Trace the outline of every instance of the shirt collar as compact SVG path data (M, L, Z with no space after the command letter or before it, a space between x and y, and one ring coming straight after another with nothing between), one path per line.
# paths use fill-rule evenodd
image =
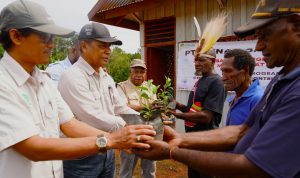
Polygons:
M97 72L89 65L91 64L88 64L81 56L76 63L74 65L80 66L78 67L83 70L89 75L92 75Z
M260 87L260 83L258 79L255 79L245 92L244 92L240 98L245 98L253 96L257 91L257 88ZM230 96L227 100L228 102L232 102L236 95L235 93L234 95Z
M279 80L293 80L300 76L300 63L297 67L286 75L281 78L281 76ZM285 69L281 69L281 70L278 74L278 75L282 75L283 74L283 70Z
M15 81L19 87L20 86L23 85L30 77L30 76L20 64L15 60L6 52L5 52L3 56L2 61L3 66Z
M69 67L72 66L71 62L68 56L67 56L65 60L64 58L64 63L65 67Z
M43 78L41 76L41 71L35 66L32 72L32 76L14 59L6 52L5 52L2 60L4 61L2 62L4 67L7 71L12 77L14 79L18 86L21 86L25 84L30 77L36 78L38 82L43 82Z

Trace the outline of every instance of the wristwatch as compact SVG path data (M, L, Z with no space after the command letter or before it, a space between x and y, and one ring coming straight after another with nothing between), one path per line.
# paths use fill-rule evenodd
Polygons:
M100 152L106 152L107 150L108 140L105 136L104 134L99 134L101 135L98 135L96 140L96 144Z

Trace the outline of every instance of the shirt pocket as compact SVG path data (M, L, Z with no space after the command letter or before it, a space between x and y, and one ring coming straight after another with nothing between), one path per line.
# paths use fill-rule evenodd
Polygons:
M95 101L100 101L100 93L97 91L92 91L92 94Z
M53 136L55 137L59 136L59 124L58 109L58 105L54 99L51 99L45 104L44 109L44 113L45 117L44 121L47 128L51 130L51 134L52 138Z

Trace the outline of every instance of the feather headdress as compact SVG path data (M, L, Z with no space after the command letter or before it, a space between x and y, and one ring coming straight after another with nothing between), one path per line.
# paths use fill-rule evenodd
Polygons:
M196 18L194 16L194 20L198 35L199 35L199 46L202 42L202 48L200 52L198 53L202 54L206 52L211 49L219 38L221 37L225 30L227 24L226 21L227 15L224 13L222 13L220 14L208 22L205 27L203 33L201 37L201 31L200 26Z

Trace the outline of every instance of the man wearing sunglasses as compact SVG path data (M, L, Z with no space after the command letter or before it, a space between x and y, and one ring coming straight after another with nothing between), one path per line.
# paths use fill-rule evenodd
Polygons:
M75 119L71 111L60 95L56 88L50 83L52 82L47 73L41 71L35 66L38 64L47 64L51 51L55 47L54 40L54 36L68 37L74 34L72 31L55 25L43 7L36 3L25 0L19 0L8 5L0 12L0 41L5 50L4 55L0 62L0 164L0 178L38 178L63 177L62 162L57 160L74 159L72 158L81 157L116 148L125 149L136 147L147 148L149 145L141 143L137 143L136 135L139 135L139 139L145 140L153 138L145 134L155 134L151 127L142 125L126 127L119 131L110 134L94 128ZM59 138L60 131L70 138Z
M115 83L108 73L102 69L107 66L111 50L111 45L122 45L121 41L110 36L108 29L102 24L93 22L83 26L79 34L80 49L81 55L77 62L71 67L63 73L59 82L58 88L63 98L68 104L78 120L82 121L94 127L108 132L112 132L120 129L125 126L125 121L117 115L122 114L137 114L137 112L127 106L125 102L120 97L115 85ZM65 178L98 177L115 178L115 162L114 151L110 150L105 154L95 154L85 158L63 161Z

